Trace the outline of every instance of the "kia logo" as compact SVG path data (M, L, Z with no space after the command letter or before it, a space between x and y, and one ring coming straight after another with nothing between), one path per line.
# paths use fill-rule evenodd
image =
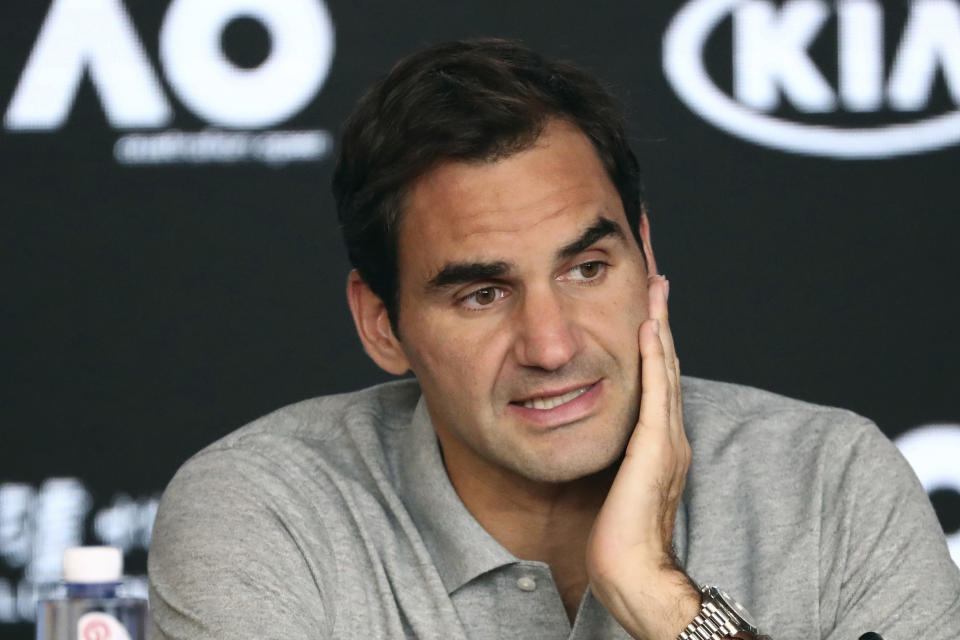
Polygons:
M779 4L766 0L693 0L680 9L664 34L663 61L665 75L678 96L699 116L725 131L755 143L790 152L838 158L878 158L920 153L960 142L960 7L954 0L915 0L906 7L906 20L886 74L883 5L876 0L791 0ZM887 109L905 116L916 114L915 120L865 128L853 128L795 122L773 114L785 99L800 114L867 113ZM732 25L732 96L721 90L707 72L703 55L709 38L728 17ZM836 15L836 87L832 86L811 58L808 50L832 15ZM938 74L942 74L953 106L945 113L925 114Z

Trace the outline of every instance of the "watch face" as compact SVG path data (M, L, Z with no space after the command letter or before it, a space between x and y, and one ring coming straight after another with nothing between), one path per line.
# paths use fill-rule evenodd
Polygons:
M745 623L754 630L758 629L756 623L750 614L742 605L721 589L715 589L716 595L721 602L729 609L733 612Z

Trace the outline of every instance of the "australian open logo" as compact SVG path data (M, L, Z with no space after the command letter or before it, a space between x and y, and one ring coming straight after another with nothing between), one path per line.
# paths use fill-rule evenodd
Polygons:
M332 138L328 131L315 129L280 130L275 128L302 111L318 94L330 69L334 50L333 22L322 0L171 0L159 28L158 65L151 60L122 0L53 0L5 113L4 128L11 132L52 132L60 129L68 118L82 80L87 78L94 88L110 128L121 132L112 153L121 164L145 164L259 161L272 164L321 159L332 149ZM261 51L251 59L232 59L230 43L235 33L246 32L246 41L261 41ZM197 132L173 128L176 102L205 126Z
M699 116L719 128L754 143L794 153L843 158L881 158L930 151L960 142L960 3L954 0L919 0L882 3L877 0L789 0L783 3L764 0L693 0L679 9L663 37L663 64L666 76L678 96Z

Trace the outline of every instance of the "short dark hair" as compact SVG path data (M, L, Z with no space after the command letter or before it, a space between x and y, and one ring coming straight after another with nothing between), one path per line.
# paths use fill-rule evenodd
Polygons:
M570 63L548 60L516 41L496 39L469 39L434 45L400 61L360 99L345 124L332 184L338 217L351 264L385 305L395 332L398 324L398 235L406 193L414 182L443 160L495 161L533 146L549 119L561 118L573 123L590 139L621 198L628 222L642 252L639 230L642 201L639 165L627 142L623 117L614 99L597 79Z

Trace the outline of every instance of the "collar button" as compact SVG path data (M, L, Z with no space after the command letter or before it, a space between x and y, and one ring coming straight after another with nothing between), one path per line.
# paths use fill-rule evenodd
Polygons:
M528 592L533 592L536 588L536 582L533 577L527 576L523 576L518 579L516 583L518 589Z

